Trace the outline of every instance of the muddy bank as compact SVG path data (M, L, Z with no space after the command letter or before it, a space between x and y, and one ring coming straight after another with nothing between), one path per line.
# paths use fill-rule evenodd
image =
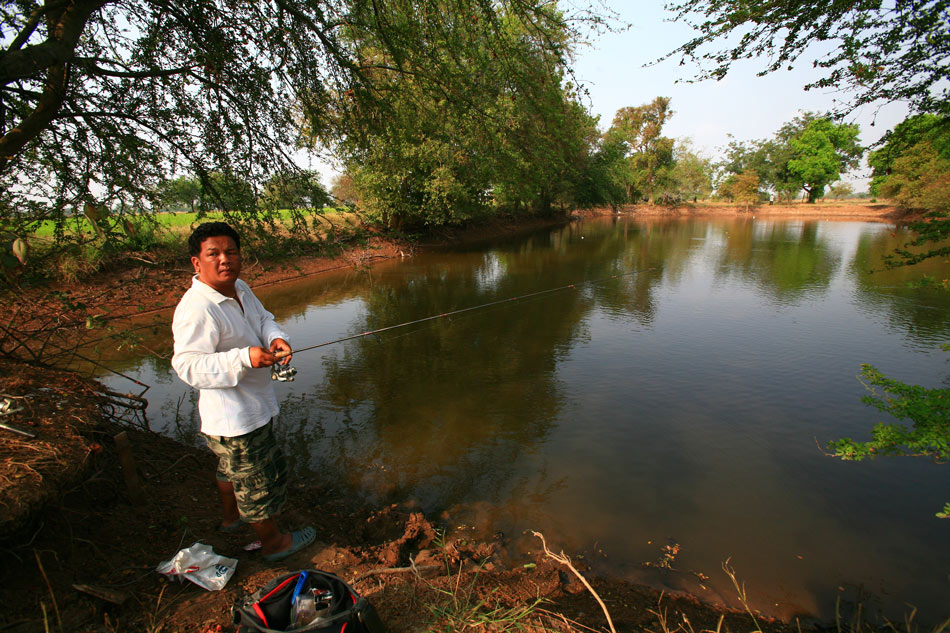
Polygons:
M863 201L836 201L811 204L804 203L740 205L710 202L688 203L673 205L657 205L647 204L627 205L616 209L600 208L579 213L579 215L606 215L615 214L632 215L639 218L648 219L704 217L740 217L799 218L817 220L848 220L894 222L911 221L922 216L887 203L874 203Z
M61 631L232 631L230 605L284 571L314 567L339 574L372 600L390 631L461 630L465 621L476 622L477 612L515 613L543 597L544 601L525 621L535 630L570 631L605 630L606 618L593 596L568 569L544 556L538 547L525 564L505 565L505 536L477 543L446 531L410 506L368 507L327 481L295 481L291 504L280 521L290 528L311 524L318 530L318 542L279 564L266 564L258 554L243 549L254 537L250 530L233 535L218 532L217 498L213 484L214 458L209 452L185 446L151 432L119 426L99 415L98 384L74 375L4 362L0 366L0 391L26 405L23 411L4 419L36 435L33 439L6 433L0 436L0 501L5 522L0 552L0 597L6 606L0 613L0 629L6 632ZM662 630L657 612L680 624L685 616L697 630L714 630L723 617L722 631L751 631L756 627L749 615L705 606L692 597L664 595L648 588L593 578L593 585L608 609L617 630ZM195 585L171 583L153 571L156 565L197 540L212 545L216 552L240 560L234 576L223 591L207 592ZM134 502L121 467L115 435L127 433L142 498ZM16 526L8 521L33 490L29 511L21 512ZM792 631L780 623L765 620L767 631ZM489 626L472 626L472 630L494 631Z

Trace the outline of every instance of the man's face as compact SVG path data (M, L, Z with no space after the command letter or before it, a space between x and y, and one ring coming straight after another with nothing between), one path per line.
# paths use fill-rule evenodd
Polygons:
M201 244L200 254L191 258L194 268L199 280L224 294L232 295L234 291L234 284L241 271L241 258L239 249L231 237L223 236L213 236L205 239Z

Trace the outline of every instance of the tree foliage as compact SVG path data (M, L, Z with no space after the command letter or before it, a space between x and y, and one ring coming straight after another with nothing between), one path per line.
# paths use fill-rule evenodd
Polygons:
M760 198L760 180L759 176L755 170L750 169L738 174L732 174L721 183L718 190L719 196L741 204L745 204L747 209L752 204L756 203Z
M917 385L910 385L888 378L873 366L864 363L861 370L861 377L871 393L862 398L862 402L896 418L900 423L878 423L872 428L870 441L856 441L850 438L844 438L828 442L828 449L835 456L845 460L858 461L879 456L906 456L925 457L941 463L950 459L950 388L927 388ZM950 504L936 516L949 519ZM910 428L902 422L910 421Z
M626 183L628 200L632 202L642 199L655 199L656 193L668 187L673 163L673 153L674 141L667 137L662 136L662 128L674 113L670 107L670 99L666 97L657 97L650 103L634 107L624 107L617 111L612 124L607 133L608 138L622 140L626 145L627 178Z
M916 145L925 141L929 141L938 155L944 158L950 158L950 116L939 116L931 114L917 114L909 117L897 125L884 136L882 145L868 154L868 163L872 170L870 189L872 194L878 195L880 185L890 174L895 161Z
M682 140L675 145L673 155L673 165L671 176L670 193L676 199L683 200L705 198L709 196L712 191L713 164L711 159L695 152L688 140Z
M901 421L911 421L911 429L902 424L877 424L872 431L872 440L865 442L857 442L847 438L831 442L828 447L842 459L858 461L870 457L907 455L927 457L942 462L950 460L950 388L926 388L916 385L910 385L888 378L872 365L864 364L861 369L861 376L871 394L862 398L862 402Z
M850 2L823 2L816 0L796 2L749 2L745 0L688 0L669 6L676 19L690 24L699 33L667 56L679 55L682 63L689 59L701 64L700 79L722 79L736 61L764 57L769 60L761 75L792 67L811 46L819 52L813 66L825 70L823 77L807 85L804 89L845 88L854 98L840 104L838 114L880 101L907 101L916 111L948 113L950 90L946 81L950 71L950 4L945 0L902 0L898 2L879 0L858 0Z
M752 169L759 175L761 187L776 194L781 199L789 200L802 190L808 193L809 201L813 202L822 196L825 186L839 179L848 169L856 167L863 151L858 142L858 126L853 124L837 124L829 117L806 112L783 125L771 139L746 142L731 141L726 150L726 156L720 167L727 174L740 174Z
M320 181L320 174L312 170L279 172L272 175L264 184L259 202L262 207L273 209L319 209L330 204L330 197Z
M44 218L60 222L86 201L129 208L154 201L154 191L169 173L194 172L212 206L232 211L235 199L225 200L210 174L236 174L256 192L271 174L295 170L292 155L304 120L311 137L323 140L371 136L387 125L394 111L392 74L411 77L417 94L431 100L442 99L442 110L479 116L470 96L478 94L481 78L477 62L490 60L493 49L501 60L492 73L503 82L524 72L524 57L507 57L513 43L502 35L502 15L519 21L536 48L562 55L561 30L552 26L548 3L542 0L438 0L378 2L371 0L269 0L259 3L220 4L211 0L160 0L146 3L133 0L25 0L0 7L0 119L0 223L10 232L23 235ZM241 194L239 209L255 212L256 196ZM484 43L475 59L467 48L474 39ZM361 45L371 39L372 51Z
M864 150L858 143L859 127L855 124L836 124L828 118L818 118L809 122L801 134L792 138L789 142L793 155L787 164L789 173L797 180L808 194L808 202L814 202L823 196L825 187L830 183L840 178L841 173L856 166Z
M444 23L424 34L438 56L469 85L464 92L464 104L452 106L451 95L428 92L413 72L394 71L399 63L408 68L410 61L392 59L375 32L353 32L353 46L367 59L375 59L374 81L390 94L387 120L377 120L377 112L354 109L338 113L351 123L340 128L352 133L331 140L352 177L364 210L386 225L402 228L461 223L493 211L546 211L574 203L577 184L591 160L591 139L596 138L595 122L581 107L566 76L566 62L574 38L562 14L551 5L530 23L517 14L501 11L492 15L498 25L489 33L468 27L483 18L456 1L435 2ZM389 20L400 34L418 28L415 4L394 3L388 9Z

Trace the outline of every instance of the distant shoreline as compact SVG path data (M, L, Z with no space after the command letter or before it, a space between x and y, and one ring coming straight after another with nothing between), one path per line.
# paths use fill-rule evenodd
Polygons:
M755 216L776 217L796 217L814 219L896 222L918 219L918 214L888 203L873 203L862 201L833 201L835 202L771 204L741 205L709 202L685 203L670 206L646 204L626 205L615 210L607 207L577 213L582 217L588 215L606 215L617 214L648 218L717 217Z

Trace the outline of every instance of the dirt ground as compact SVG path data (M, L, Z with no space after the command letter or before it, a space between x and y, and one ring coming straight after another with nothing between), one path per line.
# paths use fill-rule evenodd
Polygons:
M0 421L35 437L0 428L0 604L0 633L145 631L149 633L234 631L230 607L284 571L313 567L339 574L375 605L389 631L496 631L528 605L541 601L524 623L532 630L571 631L609 631L604 611L591 591L566 567L537 550L531 562L506 563L504 535L489 542L473 542L447 531L413 507L370 508L332 487L297 484L282 523L291 528L312 524L318 531L317 542L279 564L266 564L257 552L243 550L253 538L251 530L232 535L219 532L212 454L115 420L137 403L70 372L0 359L0 404L9 403ZM113 271L69 289L68 303L39 289L10 294L2 307L8 322L26 323L23 333L54 321L64 333L74 326L80 330L92 314L105 319L163 309L174 305L188 281L183 261L157 267L139 266ZM617 630L696 633L704 631L795 631L798 626L705 605L689 595L671 595L616 580L589 578ZM310 259L288 263L247 262L245 276L254 287L346 266L359 266L378 258L408 256L416 249L434 247L463 238L484 239L539 227L498 225L463 235L446 233L427 246L376 239L335 259ZM223 591L208 592L191 583L177 584L154 572L157 565L198 540L214 547L214 552L240 560L235 573ZM124 432L131 452L124 470L116 436Z

